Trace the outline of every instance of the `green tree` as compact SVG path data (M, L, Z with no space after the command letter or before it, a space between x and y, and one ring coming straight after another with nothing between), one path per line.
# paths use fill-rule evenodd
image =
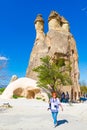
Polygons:
M60 85L65 85L72 84L72 82L69 73L70 75L69 71L70 73L70 65L66 65L65 62L66 61L62 58L56 59L52 59L51 57L47 56L45 57L44 57L40 59L41 61L41 65L34 68L33 71L37 72L38 74L38 82L37 82L39 87L43 87L48 88L50 87L51 89L56 91L59 84Z
M80 87L82 95L87 94L87 86L85 81L81 81L80 83Z

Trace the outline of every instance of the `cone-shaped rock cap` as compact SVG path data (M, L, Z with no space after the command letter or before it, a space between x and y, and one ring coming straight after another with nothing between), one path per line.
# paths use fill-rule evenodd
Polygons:
M43 22L44 24L44 21L41 14L38 14L34 22L36 25L36 22Z
M49 23L50 20L56 18L54 19L60 20L60 16L56 11L52 11L49 16L48 21Z
M62 15L61 20L61 22L64 23L70 24L69 23Z

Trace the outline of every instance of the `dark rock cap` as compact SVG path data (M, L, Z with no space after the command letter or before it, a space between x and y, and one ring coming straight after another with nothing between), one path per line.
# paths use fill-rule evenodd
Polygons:
M38 14L34 22L36 25L36 22L40 21L38 22L43 22L44 24L44 21L41 14Z
M49 14L48 23L51 19L55 19L54 18L58 20L60 20L60 15L55 11L51 11L50 16Z

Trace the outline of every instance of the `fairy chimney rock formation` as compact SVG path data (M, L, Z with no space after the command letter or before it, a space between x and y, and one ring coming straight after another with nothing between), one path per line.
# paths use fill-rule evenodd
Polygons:
M70 29L68 21L62 16L62 17L57 13L58 12L52 11L49 16L48 21L49 30L53 29L54 30L58 30L65 31L69 32L70 30Z
M37 16L34 23L35 23L36 35L36 40L43 40L45 38L44 29L44 21L41 14L37 15Z
M60 23L60 16L58 15L59 14L54 11L52 11L49 16L48 21L49 30L53 29L54 30L59 30L61 28Z
M61 23L62 29L68 32L70 32L70 27L68 21L63 17L61 17Z
M54 57L58 58L59 57L63 57L67 60L65 61L69 61L70 64L71 62L71 77L74 84L74 92L80 92L79 83L79 75L78 58L78 54L76 46L76 42L75 42L74 38L70 32L70 28L69 23L64 17L59 15L56 11L52 11L49 16L48 21L48 31L46 35L44 32L44 19L43 21L42 15L38 15L34 23L35 23L36 35L35 42L31 53L29 62L28 67L26 73L26 77L28 77L37 80L37 75L32 69L41 64L40 62L40 58L45 56L48 55L54 58ZM78 96L77 94L76 96ZM73 91L72 92L73 94Z

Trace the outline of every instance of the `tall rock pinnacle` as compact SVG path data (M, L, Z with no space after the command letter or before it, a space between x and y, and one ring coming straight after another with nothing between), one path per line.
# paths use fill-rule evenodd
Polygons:
M36 35L36 40L44 40L45 35L44 32L44 21L41 14L37 15L37 16L34 23L35 23Z
M49 16L48 21L48 31L46 35L44 33L44 21L42 17L42 15L38 15L35 20L35 21L36 37L35 41L31 54L29 62L27 69L26 74L27 77L32 78L36 80L37 80L37 74L31 70L38 65L40 65L40 58L45 56L48 55L54 58L54 57L59 58L57 57L62 57L66 59L66 62L69 62L71 65L71 76L73 83L73 87L71 86L70 88L72 92L71 91L71 95L73 98L72 94L77 99L79 95L80 91L79 82L79 75L78 58L78 54L76 46L76 43L74 38L70 32L70 28L69 23L64 17L59 15L56 11L52 11Z

